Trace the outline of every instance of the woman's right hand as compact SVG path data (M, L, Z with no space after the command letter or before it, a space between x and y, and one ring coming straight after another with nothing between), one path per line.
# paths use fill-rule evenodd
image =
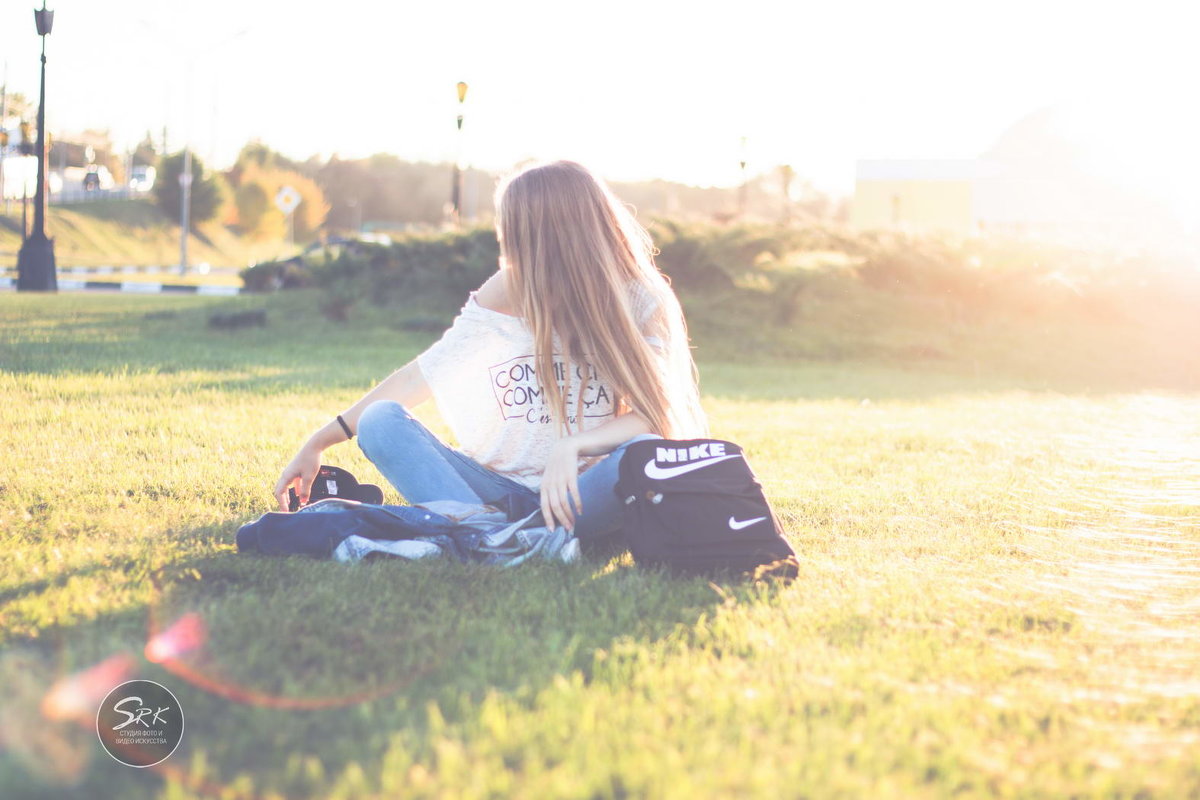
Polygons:
M309 493L320 467L322 451L307 443L293 458L283 471L274 491L280 511L285 512L289 510L288 488L294 488L302 505L308 501Z

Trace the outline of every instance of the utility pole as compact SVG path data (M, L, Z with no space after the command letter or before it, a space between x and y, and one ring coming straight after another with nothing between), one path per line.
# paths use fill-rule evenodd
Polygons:
M183 170L179 176L179 181L181 189L181 209L180 213L181 219L180 254L179 275L186 275L188 267L188 237L190 222L191 188L193 180L192 167L192 157L190 148L184 150Z
M219 48L245 34L249 29L245 28L222 40L199 51L192 52L186 56L183 96L183 168L179 178L181 191L180 234L180 262L178 268L180 275L186 275L188 270L188 240L191 212L191 194L193 182L192 143L192 122L191 105L193 70L195 62L199 57ZM164 155L166 151L166 143L167 130L164 124Z

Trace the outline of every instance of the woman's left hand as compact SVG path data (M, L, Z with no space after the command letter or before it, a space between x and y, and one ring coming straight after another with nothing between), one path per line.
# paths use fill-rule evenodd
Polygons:
M576 514L582 514L583 510L579 492L578 475L579 444L572 435L556 440L550 454L542 478L540 493L541 509L546 526L552 529L561 525L573 531Z

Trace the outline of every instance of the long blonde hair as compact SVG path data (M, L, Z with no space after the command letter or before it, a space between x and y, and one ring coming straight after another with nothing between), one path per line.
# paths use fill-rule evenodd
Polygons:
M568 368L590 362L600 379L612 385L616 413L635 411L645 418L655 432L667 437L688 438L707 435L707 427L699 399L696 368L690 352L682 310L666 279L654 264L651 237L601 181L576 162L558 161L525 168L504 181L496 191L497 227L511 295L534 336L536 367L547 404L560 433L570 433L566 394L554 377L555 346L560 345ZM581 371L585 385L590 376L586 369ZM580 405L584 394L582 386L577 394Z

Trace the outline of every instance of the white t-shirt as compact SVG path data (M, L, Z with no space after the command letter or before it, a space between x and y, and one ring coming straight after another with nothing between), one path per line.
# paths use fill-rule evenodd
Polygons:
M447 332L416 359L440 412L457 439L461 450L482 464L536 491L558 432L536 376L536 350L532 332L523 319L479 306L473 292ZM570 430L589 430L615 417L615 403L611 386L599 380L590 364L572 364L572 375L566 376L565 360L557 351L554 358L556 379L564 389ZM640 325L654 308L645 302L634 304L635 317ZM575 418L584 369L590 371L581 405L582 420ZM597 459L581 458L579 466L581 471ZM652 346L659 342L647 336Z

